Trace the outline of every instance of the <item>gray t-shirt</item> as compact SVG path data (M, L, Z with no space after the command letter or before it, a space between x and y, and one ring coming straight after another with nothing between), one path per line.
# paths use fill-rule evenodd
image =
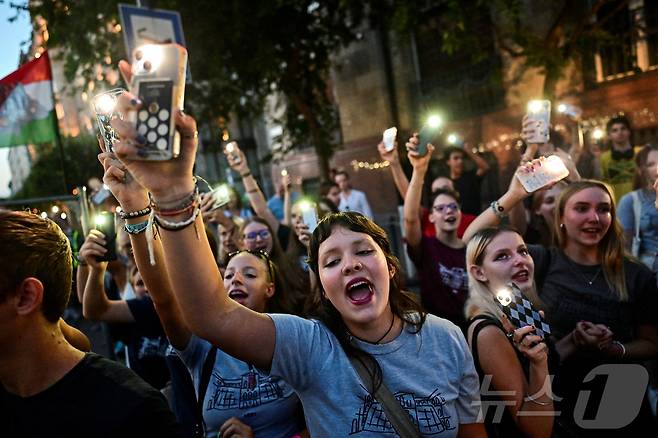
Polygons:
M205 395L203 406L203 415L207 430L206 436L209 438L218 436L219 427L231 417L235 417L252 428L255 437L273 437L290 438L299 432L303 424L299 399L290 387L280 379L269 376L261 371L243 361L238 360L217 349L216 360ZM211 348L211 344L193 335L186 348L177 352L191 373L197 395L204 361Z
M462 333L453 323L429 314L425 323L419 333L413 333L409 326L394 340L385 344L371 344L354 340L357 346L375 357L382 368L384 383L408 413L423 435L445 438L457 436L459 425L478 422L480 409L479 383L470 352ZM276 343L271 372L272 375L280 376L294 388L302 401L310 436L396 436L379 403L368 394L336 337L320 322L287 315L271 315L276 327Z
M658 253L658 212L655 207L656 196L654 191L640 190L636 190L640 205L640 222L639 224L641 241L640 254L649 252L654 253ZM635 233L635 216L632 193L625 194L620 200L617 209L617 216L621 223L623 230Z

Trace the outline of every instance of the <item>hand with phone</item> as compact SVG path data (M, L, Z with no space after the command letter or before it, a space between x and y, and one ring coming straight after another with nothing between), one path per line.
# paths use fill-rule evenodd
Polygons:
M387 161L392 164L396 164L399 163L399 157L397 149L397 141L393 148L389 149L385 146L384 142L380 142L377 147L380 156L382 160Z
M528 143L535 143L544 144L549 142L550 137L549 132L550 126L551 106L551 102L547 100L533 100L528 103L526 116L524 118L524 130L528 132L524 139Z
M434 146L431 144L427 144L427 149L425 154L420 154L419 149L420 140L418 134L414 133L409 139L405 146L408 152L407 156L414 170L414 173L419 172L425 173L426 172L434 150Z
M132 158L137 155L143 146L133 125L125 120L115 120L111 122L112 126L118 133L121 140L115 144L114 149L115 154L129 172L142 187L151 192L157 202L169 202L180 199L194 190L193 169L198 144L196 120L179 109L173 113L176 129L181 137L181 155L175 159L164 161L145 161ZM118 105L125 118L129 113L135 113L142 103L132 90L119 96ZM126 82L131 83L132 74L130 64L123 59L119 64L119 68Z
M249 171L249 166L245 155L243 151L238 146L237 142L230 142L224 150L227 161L229 165L233 170L241 175Z
M107 242L103 233L96 229L91 229L79 251L79 257L93 269L105 269L108 262L99 260L103 258L108 251L106 247Z
M508 337L512 340L512 342L515 348L529 360L532 364L539 365L547 364L548 356L548 348L542 337L537 335L535 327L531 326L526 326L518 328L513 325L505 315L500 319Z

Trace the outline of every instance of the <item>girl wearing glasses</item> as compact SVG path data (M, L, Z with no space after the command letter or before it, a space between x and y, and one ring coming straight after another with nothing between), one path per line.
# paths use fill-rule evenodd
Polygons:
M468 294L467 277L465 266L465 245L456 234L461 220L461 212L458 193L449 189L440 189L435 192L429 219L434 225L435 233L433 237L424 236L422 232L420 207L422 190L433 148L431 144L425 156L420 156L416 151L418 139L414 135L407 144L408 158L413 167L413 172L404 202L404 221L408 253L417 268L420 279L422 304L428 312L450 320L464 330L466 322L464 317L463 308Z
M314 232L310 247L310 267L319 279L315 295L319 303L315 310L318 320L308 320L291 315L259 313L239 305L229 297L204 236L194 232L203 222L197 213L186 211L168 218L183 224L177 231L161 230L166 263L177 300L193 332L229 354L283 379L292 386L302 400L310 436L370 436L395 433L394 428L374 395L382 384L404 401L404 406L396 404L400 420L416 430L416 435L451 437L484 437L484 426L478 422L479 407L478 380L468 348L460 330L449 321L425 314L401 288L399 263L393 255L385 231L368 219L356 213L339 213L324 217ZM178 201L195 193L192 172L197 145L195 119L181 112L176 114L177 129L181 132L182 153L177 159L165 163L141 162L128 158L136 153L135 135L130 124L119 120L112 121L122 140L115 145L115 151L136 180L151 192L156 204ZM140 104L127 92L121 99L127 113ZM353 362L365 365L367 375L362 380L353 367ZM119 67L129 80L130 66L123 61Z
M307 276L303 275L295 265L295 261L290 259L283 250L277 237L267 221L259 217L252 217L244 226L242 237L242 248L252 251L262 251L267 254L272 261L276 266L281 274L283 287L286 292L286 297L289 303L288 309L295 314L302 314L304 306L305 295L307 295L308 285Z

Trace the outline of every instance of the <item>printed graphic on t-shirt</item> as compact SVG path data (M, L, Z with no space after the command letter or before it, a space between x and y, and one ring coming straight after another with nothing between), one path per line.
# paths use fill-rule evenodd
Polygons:
M393 395L407 413L414 424L423 435L438 435L447 430L453 430L458 426L451 421L451 417L445 408L446 400L437 389L427 397L420 397L412 393L398 392ZM372 395L368 394L363 400L360 408L352 422L350 435L355 435L364 432L372 433L395 434L392 424L388 420L382 406Z
M169 342L162 338L153 338L141 337L138 342L137 358L141 360L147 357L157 356L164 357L169 346Z
M438 264L439 272L442 282L447 286L453 289L453 293L458 293L460 289L465 289L467 286L467 275L465 269L461 267L447 267L443 265L439 262Z
M250 370L239 378L229 379L223 378L218 372L214 371L212 375L212 383L213 387L212 394L207 403L206 410L221 410L254 408L277 400L284 397L283 391L277 381L268 376L261 375L256 370Z

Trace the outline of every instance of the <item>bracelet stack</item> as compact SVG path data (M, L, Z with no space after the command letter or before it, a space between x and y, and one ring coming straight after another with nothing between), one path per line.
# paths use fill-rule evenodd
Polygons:
M154 223L159 227L169 231L179 231L194 223L200 212L200 191L195 177L195 189L190 193L186 195L181 199L165 203L156 203L154 199L150 196L153 215ZM177 222L173 222L167 219L167 217L179 216L190 212L190 217L184 220Z
M145 232L148 227L149 223L148 219L147 221L142 222L135 224L127 224L129 223L124 224L124 230L128 233L134 235L140 234L144 232ZM149 211L150 213L150 208Z

